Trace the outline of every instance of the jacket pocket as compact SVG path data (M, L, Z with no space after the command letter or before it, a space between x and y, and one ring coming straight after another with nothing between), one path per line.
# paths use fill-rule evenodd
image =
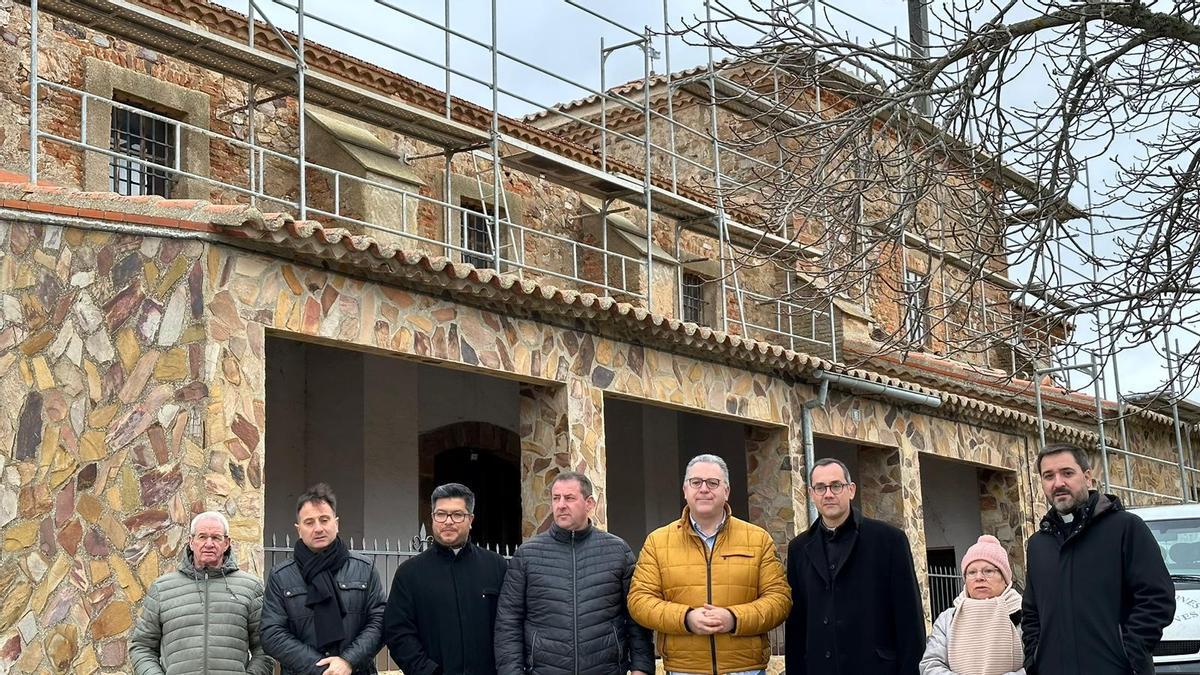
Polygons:
M536 665L536 655L540 648L537 629L532 629L528 647L528 651L526 655L526 671L530 673L534 672Z
M615 622L610 622L609 625L613 643L613 658L618 667L625 661L624 654L624 647L623 642L620 637L620 633L617 629Z
M368 588L368 584L364 581L342 581L337 581L338 592L342 605L343 610L348 614L360 614L365 611L366 597Z
M885 661L896 661L898 657L896 651L880 648L875 648L874 652L879 659Z

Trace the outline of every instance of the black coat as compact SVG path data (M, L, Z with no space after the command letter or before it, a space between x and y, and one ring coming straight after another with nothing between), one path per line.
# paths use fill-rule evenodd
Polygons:
M1174 587L1158 547L1147 525L1138 517L1125 511L1116 497L1092 492L1088 502L1075 516L1083 519L1065 541L1057 526L1062 521L1052 508L1042 520L1039 531L1030 537L1027 548L1028 573L1023 605L1023 636L1026 672L1030 675L1146 675L1154 673L1152 652L1175 613Z
M439 544L400 565L394 576L384 618L385 642L394 661L406 675L494 675L493 635L498 597L507 566L506 561L497 554L467 542L457 555L450 549Z
M536 535L522 545L510 562L500 596L495 629L496 666L501 675L568 673L579 675L609 675L634 670L653 672L656 665L650 633L629 618L626 601L635 561L629 546L619 537L591 527L574 533L552 525L549 531Z
M261 622L262 643L266 653L279 661L284 675L321 675L325 669L316 666L316 662L326 656L311 645L316 643L312 610L305 606L307 588L298 566L292 558L275 566L268 576ZM344 612L343 625L348 642L338 654L327 654L342 657L351 663L354 675L370 675L378 673L373 659L380 650L385 601L379 577L369 559L351 552L349 558L335 576L337 591Z
M884 522L864 517L853 511L845 527L857 527L844 562L831 574L825 552L819 520L789 543L787 562L788 580L792 590L793 606L786 624L786 672L790 675L916 675L925 644L925 619L909 543L903 532Z

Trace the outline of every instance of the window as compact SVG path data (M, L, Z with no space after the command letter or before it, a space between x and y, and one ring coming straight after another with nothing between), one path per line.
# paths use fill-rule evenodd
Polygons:
M930 334L927 311L929 289L926 277L918 272L908 270L905 281L906 307L904 319L904 333L907 340L913 346L922 347L927 344Z
M705 309L706 303L704 296L705 279L695 274L683 273L681 286L682 292L682 317L684 321L699 324L705 324Z
M491 219L494 214L494 207L478 202L472 202L464 200L462 204L462 237L463 247L472 253L463 252L462 261L481 269L492 267L496 248L494 240L495 233ZM499 215L502 220L508 218L502 208Z
M110 163L110 190L122 195L156 195L171 198L176 177L168 170L146 165L143 161L166 166L175 166L176 154L177 125L155 117L124 108L113 106L112 111L110 146L113 151L133 158L112 157Z

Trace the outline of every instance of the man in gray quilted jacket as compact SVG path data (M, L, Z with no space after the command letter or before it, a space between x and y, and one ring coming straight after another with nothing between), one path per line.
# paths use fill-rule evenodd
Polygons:
M242 675L272 675L275 663L263 651L260 640L260 622L263 603L263 586L259 579L239 570L232 553L227 519L219 512L205 512L196 516L191 523L188 546L177 570L163 575L152 584L145 598L140 616L130 641L130 656L135 675Z

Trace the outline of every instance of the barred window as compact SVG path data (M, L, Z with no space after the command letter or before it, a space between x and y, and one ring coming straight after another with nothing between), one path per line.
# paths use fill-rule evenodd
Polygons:
M706 303L704 299L704 278L694 274L686 273L682 275L682 316L684 321L699 324L705 323L704 317Z
M131 110L114 106L112 110L111 137L110 147L113 152L135 158L112 157L110 164L110 185L112 191L122 195L157 195L170 198L176 178L172 173L164 169L148 165L147 162L165 166L174 166L176 154L177 125L160 119Z
M495 213L492 206L476 202L464 201L461 206L465 209L462 213L463 223L462 240L464 248L474 253L463 252L463 261L478 268L491 268L496 248L494 241L495 234L491 218ZM500 213L500 219L507 219L502 209Z
M928 289L925 276L917 272L908 270L905 281L906 307L904 318L904 327L905 335L909 343L914 346L926 346L930 336L927 307L928 307Z

